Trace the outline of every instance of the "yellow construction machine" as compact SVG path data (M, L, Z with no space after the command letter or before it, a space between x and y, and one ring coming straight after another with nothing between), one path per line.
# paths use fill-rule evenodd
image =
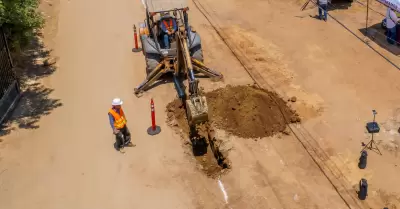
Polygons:
M219 165L225 168L230 166L219 150L215 136L215 133L209 122L208 107L206 98L199 88L199 80L195 77L200 73L211 78L222 79L222 74L212 70L204 64L200 35L189 25L188 18L188 6L186 0L145 0L146 14L145 22L139 24L139 34L144 56L145 56L147 77L138 87L133 90L138 97L145 91L157 85L160 79L168 75L172 76L176 91L186 110L188 122L191 130L190 137L193 149L195 155L204 155L210 147ZM187 86L183 85L187 80ZM196 150L205 150L203 151L194 151Z
M188 11L189 9L185 0L145 0L146 8L146 18L145 22L140 24L139 30L139 34L146 62L146 68L147 76L143 83L133 90L138 97L145 91L157 84L164 75L171 75L179 97L185 105L187 113L188 123L192 126L208 121L208 108L205 96L202 96L199 89L199 81L196 77L195 73L201 73L209 77L222 78L222 74L214 71L204 65L200 35L188 24ZM163 32L166 27L170 27L170 34ZM188 88L183 84L186 79Z

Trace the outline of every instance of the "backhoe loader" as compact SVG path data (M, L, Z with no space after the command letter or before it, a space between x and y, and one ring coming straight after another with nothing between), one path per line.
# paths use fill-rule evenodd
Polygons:
M186 0L145 0L146 16L145 22L139 24L139 34L142 47L146 62L146 71L147 77L139 86L134 89L134 93L138 96L156 85L164 76L171 76L179 98L181 99L186 111L188 123L192 130L196 130L197 125L206 125L208 130L206 136L202 136L195 134L191 136L192 145L200 144L197 139L206 139L206 144L210 144L212 150L219 163L224 164L224 159L222 155L215 146L215 139L214 132L209 123L208 107L206 98L202 93L199 87L199 80L195 78L197 73L201 73L209 77L213 77L219 79L223 78L222 74L211 69L204 65L200 36L189 24L188 12L189 8ZM163 23L165 27L170 29L167 35L163 30ZM184 85L186 80L187 85Z

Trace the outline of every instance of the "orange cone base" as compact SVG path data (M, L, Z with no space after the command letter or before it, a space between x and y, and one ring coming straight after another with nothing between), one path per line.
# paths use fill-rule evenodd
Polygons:
M158 126L157 125L154 131L152 127L152 126L147 129L147 133L152 136L155 135L159 134L161 132L161 128Z
M141 52L143 50L140 48L132 48L132 52Z

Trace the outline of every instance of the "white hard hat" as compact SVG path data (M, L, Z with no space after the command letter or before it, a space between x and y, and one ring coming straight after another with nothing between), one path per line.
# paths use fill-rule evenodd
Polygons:
M123 103L123 101L119 98L114 98L112 102L113 107L114 106L118 105L122 105Z

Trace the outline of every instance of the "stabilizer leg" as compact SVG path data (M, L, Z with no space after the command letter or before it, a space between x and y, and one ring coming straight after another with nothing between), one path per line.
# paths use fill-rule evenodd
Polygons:
M163 68L164 64L162 63L160 63L147 77L138 87L134 89L134 92L137 97L140 97L143 92L149 87L155 83L164 73L165 75L165 68Z
M210 77L216 77L220 79L224 78L222 77L224 76L220 73L211 69L206 66L201 62L198 60L194 58L191 58L193 65L194 66L196 70Z

